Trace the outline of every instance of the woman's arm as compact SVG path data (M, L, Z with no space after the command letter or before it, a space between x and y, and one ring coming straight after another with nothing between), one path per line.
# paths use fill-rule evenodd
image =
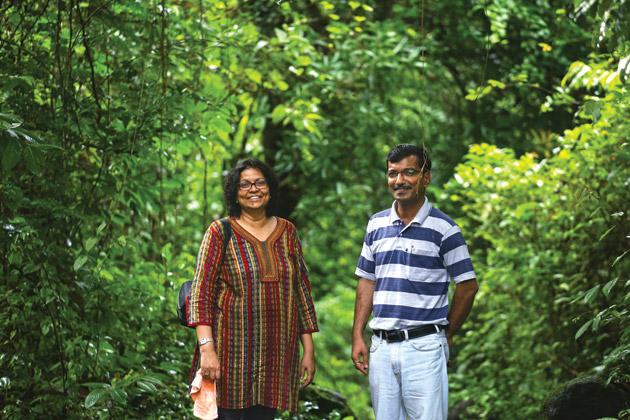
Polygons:
M311 333L304 333L300 336L303 349L301 364L300 376L301 388L304 388L311 384L314 378L316 367L313 341Z
M220 222L214 221L206 231L198 252L194 279L191 287L190 294L188 321L188 326L207 325L212 325L214 314L214 310L213 306L215 297L213 294L221 266L220 262L223 260L223 233L220 226Z
M311 384L314 378L316 366L312 333L318 331L318 327L313 300L312 301L310 282L308 276L306 265L303 258L301 244L294 227L292 231L293 237L293 252L296 254L298 275L296 287L297 295L298 324L303 351L301 363L300 374L301 388L304 388Z
M208 379L215 380L220 378L220 363L214 347L214 339L211 326L214 314L212 303L214 298L213 293L221 265L217 263L223 260L223 231L219 228L220 224L215 221L210 225L205 234L198 252L196 270L190 297L189 325L195 326L198 342L202 339L209 339L204 344L199 346L200 354L200 362L199 367L203 376Z
M318 327L314 304L311 294L311 288L310 281L308 277L308 270L305 263L302 252L301 244L297 235L297 231L293 227L293 248L296 258L296 266L298 273L296 288L297 294L297 305L299 320L299 328L300 334L311 333L319 331Z
M202 376L211 380L216 380L220 378L220 363L215 350L211 327L207 325L197 325L196 330L198 342L203 338L212 340L200 346L200 368Z

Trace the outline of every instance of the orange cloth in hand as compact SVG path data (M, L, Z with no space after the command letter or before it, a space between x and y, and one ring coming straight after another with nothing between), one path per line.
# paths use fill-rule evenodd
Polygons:
M190 392L194 403L193 415L204 420L213 420L218 418L218 410L216 400L216 393L215 382L202 377L201 370L198 370L192 383Z

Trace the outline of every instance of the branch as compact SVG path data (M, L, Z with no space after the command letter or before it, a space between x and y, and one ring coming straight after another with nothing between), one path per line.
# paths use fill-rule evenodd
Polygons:
M100 125L102 114L102 108L99 97L98 91L98 87L96 81L94 63L91 48L88 42L88 35L86 31L86 25L83 19L80 7L77 8L77 13L79 20L80 26L81 24L80 30L83 35L82 42L85 48L85 54L90 67L91 90L97 107L97 125Z
M460 76L460 74L456 67L451 63L445 61L440 63L448 70L460 91L463 98L467 95L466 87Z
M49 4L49 0L47 0L45 4L40 12L36 17L32 25L26 30L24 34L20 39L17 56L18 58L18 63L20 60L21 54L23 49L23 45L26 40L31 34L32 31L39 20L43 15L48 8Z

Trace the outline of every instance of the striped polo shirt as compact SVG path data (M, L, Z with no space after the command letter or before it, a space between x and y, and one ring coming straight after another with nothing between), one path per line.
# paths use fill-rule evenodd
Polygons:
M425 324L447 324L448 304L448 290L450 279L457 283L476 278L466 244L459 228L453 220L436 208L426 199L414 218L408 225L404 226L395 209L395 201L391 208L375 214L369 219L361 254L358 261L355 273L358 277L376 282L373 298L373 318L369 324L370 328L387 330L404 329Z

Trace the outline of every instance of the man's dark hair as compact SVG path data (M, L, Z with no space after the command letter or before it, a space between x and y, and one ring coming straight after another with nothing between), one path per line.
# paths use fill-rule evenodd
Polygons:
M238 202L238 195L240 176L243 171L250 168L257 169L262 173L267 183L269 189L270 199L266 208L266 216L272 216L276 215L276 203L278 187L278 181L273 171L268 165L261 161L256 159L247 159L238 162L235 167L231 169L225 178L224 191L226 206L229 216L238 217L241 213L241 208Z
M414 155L417 157L417 161L420 167L426 172L431 170L431 160L425 146L419 146L412 144L400 144L393 147L387 156L386 164L390 162L396 163L409 156Z

